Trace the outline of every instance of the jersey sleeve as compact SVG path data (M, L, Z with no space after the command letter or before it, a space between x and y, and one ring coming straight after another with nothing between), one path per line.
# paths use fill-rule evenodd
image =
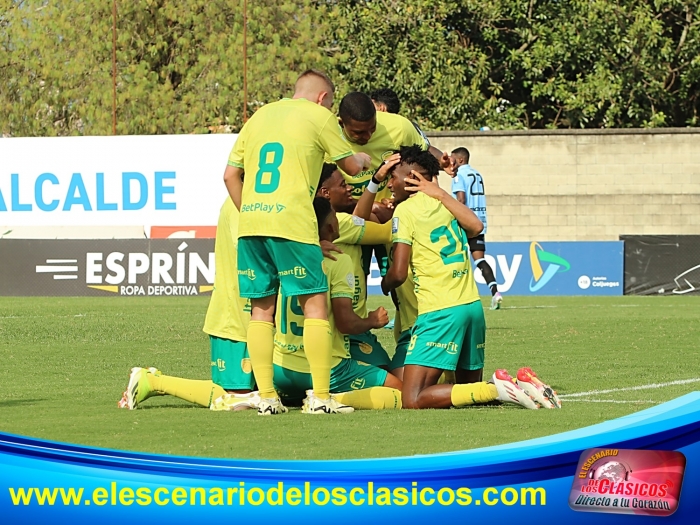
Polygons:
M339 230L339 238L334 242L342 244L349 244L353 245L360 244L365 234L366 223L364 219L348 214L344 213L342 214L338 214Z
M352 300L354 292L355 282L354 270L352 261L348 255L344 254L339 254L336 261L327 261L329 264L329 279L330 295L331 299L336 298L348 298Z
M465 181L463 175L458 172L452 181L452 191L454 195L458 192L462 192L466 193L466 186Z
M413 222L413 218L411 214L407 212L406 206L399 205L396 210L392 219L392 243L401 243L409 245L413 245L414 233L415 230Z
M339 124L335 116L331 113L322 128L319 137L319 142L322 148L326 153L327 157L332 161L336 161L353 155L349 144L344 137Z
M239 134L230 154L228 160L228 165L244 169L244 155L246 138L247 134L247 129L245 125Z
M392 226L392 221L382 224L369 221L365 223L365 233L359 244L366 245L374 245L383 244L381 245L391 244L392 240L392 234L391 230Z

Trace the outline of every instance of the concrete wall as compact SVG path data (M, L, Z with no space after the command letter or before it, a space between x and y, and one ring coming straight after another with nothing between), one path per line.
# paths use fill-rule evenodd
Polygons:
M484 178L488 211L488 241L616 240L621 234L700 234L700 129L666 129L664 130L618 130L442 132L428 134L435 147L448 151L460 146L466 146L471 152L471 164ZM449 177L442 175L441 185L449 187Z

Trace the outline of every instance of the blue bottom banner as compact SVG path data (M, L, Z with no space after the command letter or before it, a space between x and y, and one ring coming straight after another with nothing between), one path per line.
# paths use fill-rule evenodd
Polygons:
M487 242L484 258L493 271L500 292L513 295L578 296L622 295L624 288L624 242L620 241L595 242ZM373 259L371 274L368 279L368 294L381 294L381 280L379 268ZM472 259L475 279L481 295L491 295L486 281Z
M4 523L69 523L95 521L104 524L133 522L182 523L208 520L225 523L262 523L347 524L388 522L415 523L444 520L449 523L483 522L501 518L520 523L546 518L555 523L619 523L637 519L641 515L666 516L664 523L693 523L700 510L700 432L700 392L695 392L661 405L607 422L561 434L482 449L421 456L365 460L319 461L265 461L164 456L91 448L0 433L0 503Z

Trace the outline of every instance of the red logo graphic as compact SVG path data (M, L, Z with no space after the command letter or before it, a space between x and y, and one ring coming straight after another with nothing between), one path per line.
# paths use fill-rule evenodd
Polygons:
M671 515L678 507L680 492L687 458L681 453L674 451L657 451L598 448L584 451L581 455L569 498L569 505L573 510L624 514L666 516Z

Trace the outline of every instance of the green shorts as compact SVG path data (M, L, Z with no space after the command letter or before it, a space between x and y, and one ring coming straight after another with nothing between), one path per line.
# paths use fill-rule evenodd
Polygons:
M363 389L378 386L383 386L386 380L387 372L379 368L350 359L342 359L340 363L331 370L330 385L330 393L337 393ZM300 404L306 394L306 390L312 389L312 378L310 373L303 373L294 371L274 364L274 385L280 397L286 400L291 405Z
M411 339L412 328L401 332L399 339L396 344L396 350L394 355L392 358L389 370L394 370L403 367L405 362L406 356Z
M322 266L323 256L320 246L302 243L280 238L251 236L252 237L241 237L238 242L238 278L241 297L254 299L276 295L281 287L287 297L328 292L327 279Z
M472 370L482 369L484 365L485 337L486 331L485 320L481 300L472 303L451 307L419 315L412 330L412 335L404 365L417 365L453 371L457 369Z
M214 383L227 390L254 390L255 382L246 343L217 337L210 335L211 357L211 376Z
M375 335L370 331L361 334L349 336L350 342L350 354L352 359L373 365L379 367L388 367L391 361L387 353Z

